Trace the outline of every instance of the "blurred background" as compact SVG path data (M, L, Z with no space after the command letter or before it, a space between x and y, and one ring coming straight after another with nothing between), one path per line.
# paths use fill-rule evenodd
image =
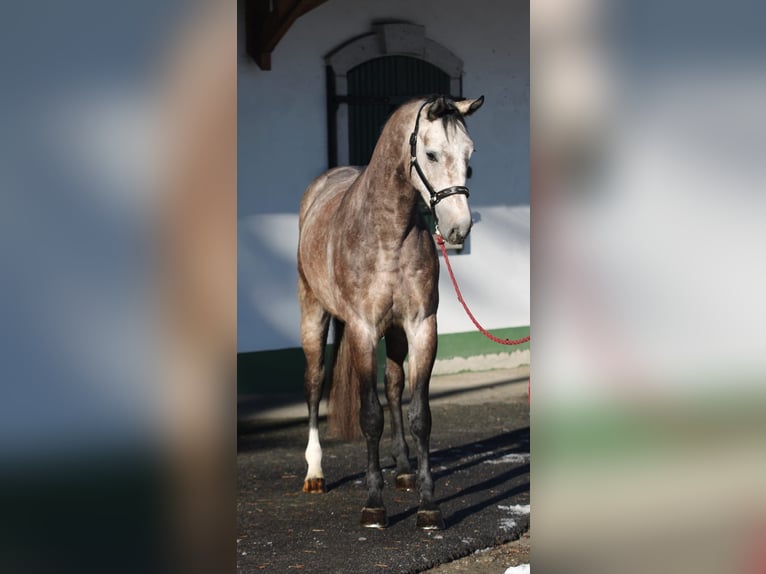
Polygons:
M7 572L234 571L236 343L236 7L233 3L145 2L118 5L76 0L3 6L0 21L3 87L0 91L0 218L2 395L0 405L0 570ZM764 179L766 69L762 7L754 2L540 0L531 3L531 280L533 484L532 559L536 572L766 572L765 334Z
M0 418L0 572L185 572L234 571L234 507L236 298L236 8L233 3L143 2L120 4L77 0L3 6L0 21L3 85L0 95L0 219L2 278L0 363L3 367Z
M764 38L755 23L763 20L763 9L752 2L617 2L544 0L531 3L532 183L532 385L533 483L532 562L536 571L589 572L766 572L766 477L764 396L766 322L764 245L766 118L760 106L766 94Z

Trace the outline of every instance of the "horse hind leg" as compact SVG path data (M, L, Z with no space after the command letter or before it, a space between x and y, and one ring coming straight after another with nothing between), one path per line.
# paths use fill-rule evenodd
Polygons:
M305 397L308 408L309 435L305 456L308 467L303 486L303 493L323 493L326 489L322 466L322 451L319 439L318 424L319 405L323 391L325 375L324 360L324 352L329 324L329 315L312 295L304 284L300 281L299 290L301 305L301 339L306 362L304 385Z
M404 386L404 376L403 363L407 353L407 342L404 332L397 328L393 328L386 333L386 350L385 385L389 408L391 431L391 453L396 464L396 470L395 485L398 490L411 491L415 490L415 476L412 471L409 460L409 451L404 434L401 399Z

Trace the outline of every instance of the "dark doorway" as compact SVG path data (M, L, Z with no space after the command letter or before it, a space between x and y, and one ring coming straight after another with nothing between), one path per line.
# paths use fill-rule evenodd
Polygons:
M385 56L367 61L348 71L348 95L344 98L348 104L349 132L349 160L352 165L366 165L369 161L382 128L390 114L403 103L413 98L433 94L450 94L450 76L436 66L418 58L403 56Z

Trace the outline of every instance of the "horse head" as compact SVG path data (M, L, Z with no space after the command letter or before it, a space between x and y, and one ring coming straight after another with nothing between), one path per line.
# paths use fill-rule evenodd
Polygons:
M478 99L455 101L443 95L422 102L416 116L414 129L410 137L410 171L412 183L426 203L430 205L441 234L451 243L462 243L469 233L472 225L471 215L467 199L469 192L465 185L468 171L468 162L474 150L473 142L467 132L464 119L480 108L484 100L483 95Z

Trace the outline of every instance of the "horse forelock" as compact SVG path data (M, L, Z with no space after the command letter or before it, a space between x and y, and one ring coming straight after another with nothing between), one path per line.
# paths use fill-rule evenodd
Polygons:
M447 138L449 139L450 129L451 128L453 132L461 128L465 131L466 125L464 116L460 112L454 105L454 102L450 102L452 105L447 113L441 116L442 124Z
M456 111L456 115L450 114L441 117L443 126L445 132L445 136L448 141L450 140L450 132L456 133L460 130L467 134L467 130L464 116L458 111Z

